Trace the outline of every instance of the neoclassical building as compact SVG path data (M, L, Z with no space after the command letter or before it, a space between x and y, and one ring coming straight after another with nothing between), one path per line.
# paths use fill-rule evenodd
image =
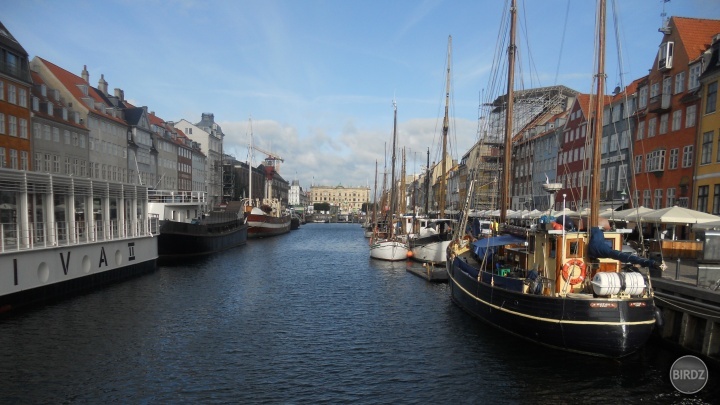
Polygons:
M327 203L339 207L338 213L342 214L357 213L361 211L363 203L369 202L370 195L370 191L369 187L346 187L341 185L335 186L325 186L311 185L311 204L318 203Z

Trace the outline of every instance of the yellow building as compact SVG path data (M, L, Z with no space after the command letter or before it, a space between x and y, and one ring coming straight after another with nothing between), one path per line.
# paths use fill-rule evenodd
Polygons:
M701 98L700 109L698 113L699 121L696 146L697 154L694 182L695 187L694 192L695 210L716 214L720 214L720 113L717 106L718 94L718 85L720 81L720 66L717 61L720 56L720 35L716 35L711 48L712 52L703 54L700 59L705 58L710 59L703 61L699 60L694 64L708 66L699 78L701 90L699 94Z
M370 191L369 187L346 187L341 185L335 186L325 186L311 185L311 204L320 203L328 203L338 208L338 213L342 214L357 213L361 211L363 203L369 202L370 196Z

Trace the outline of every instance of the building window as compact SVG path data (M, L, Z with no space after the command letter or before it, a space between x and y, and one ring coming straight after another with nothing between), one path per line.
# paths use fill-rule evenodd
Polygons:
M657 117L652 117L648 122L648 132L647 137L650 138L655 136L656 134Z
M658 209L662 208L662 204L663 190L661 189L656 189L655 192L654 205L654 209Z
M616 181L616 166L612 166L607 168L606 188L604 189L607 191L612 191L615 189Z
M660 171L664 171L665 161L665 156L666 150L657 150L647 154L646 160L646 171L651 172Z
M709 114L715 112L716 109L717 93L718 82L716 81L711 83L707 86L706 107L705 114Z
M25 89L19 89L18 96L19 96L19 100L18 105L22 107L27 107L27 93Z
M627 164L623 164L619 166L618 180L618 184L617 191L622 191L627 190Z
M26 171L29 169L28 166L28 152L26 151L21 151L20 160L20 170L22 170Z
M662 114L660 117L660 123L659 134L666 134L668 130L668 114Z
M696 105L691 105L693 106L688 106L686 110L686 123L685 127L687 128L694 127L696 122Z
M698 187L697 210L703 212L707 212L708 205L708 200L709 186L706 185Z
M6 156L5 149L4 147L0 147L0 167L2 168L7 167L6 164Z
M15 137L17 137L17 117L10 115L9 118L9 135Z
M642 173L642 155L636 155L635 158L635 173Z
M682 110L680 109L675 111L674 111L672 115L672 131L676 131L681 129L682 121Z
M620 149L625 149L629 148L630 137L629 136L629 130L626 130L621 133L620 138ZM583 151L584 153L584 148Z
M641 110L647 106L648 91L647 87L643 87L639 89L638 96L638 105Z
M8 85L8 102L12 104L17 104L17 102L16 87L13 85Z
M685 75L685 71L683 71L675 75L675 83L674 94L678 94L683 92L684 90Z
M711 155L713 143L713 139L714 131L711 131L703 133L701 151L701 159L700 164L709 164L711 161Z
M651 192L648 188L648 190L643 190L643 206L651 208Z
M5 134L6 132L5 119L5 115L2 113L0 113L0 134Z
M701 73L701 63L697 63L690 67L689 72L689 79L688 90L693 90L697 88L700 84L699 77Z
M671 207L675 205L675 188L668 188L667 191L667 202L666 207Z
M24 139L28 139L28 124L26 119L22 118L19 121L20 125L19 126L19 137Z
M660 83L658 82L656 83L654 83L651 85L650 96L651 101L660 94Z
M713 205L712 214L717 215L720 211L720 184L715 184L714 186Z
M610 137L610 144L609 146L610 152L614 152L618 150L619 149L618 136L617 134L611 134Z
M685 168L690 167L692 166L693 158L693 145L688 145L683 148L682 167Z
M10 149L10 163L9 167L12 169L18 169L18 157L17 150L13 149Z
M679 148L675 148L670 151L669 164L669 169L677 169L678 167L679 153Z

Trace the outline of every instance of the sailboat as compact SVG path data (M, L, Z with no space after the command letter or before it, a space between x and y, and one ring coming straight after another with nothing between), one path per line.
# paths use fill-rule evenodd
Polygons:
M622 233L599 227L599 191L600 147L602 126L604 74L604 48L605 0L600 0L598 6L598 44L597 87L591 133L594 137L592 159L591 212L588 229L580 230L543 226L529 232L526 239L511 235L502 235L470 242L458 232L448 250L447 270L451 299L464 310L483 321L524 339L557 349L590 355L617 358L632 354L647 342L657 321L650 277L630 263L644 267L664 267L659 263L620 252ZM516 0L512 0L510 44L508 51L508 77L504 159L500 222L504 225L509 204L509 190L513 100L515 44ZM561 185L549 182L545 188L550 194L552 208L555 194Z
M451 230L455 220L443 218L445 214L446 176L447 172L446 163L447 138L449 127L449 105L452 37L449 35L448 42L447 69L445 103L443 126L442 146L439 210L438 219L422 218L415 219L419 224L418 233L408 240L410 245L413 259L420 262L445 266L447 256L446 252L452 238Z
M401 235L397 235L395 216L397 209L396 187L395 180L395 171L397 132L397 107L395 102L393 102L394 118L391 169L391 176L389 209L386 220L387 228L383 233L376 232L371 238L370 243L370 257L376 259L390 261L407 260L409 251L406 239L403 239Z
M250 121L250 135L249 156L248 173L249 177L248 198L243 201L248 227L248 238L259 238L279 235L284 234L289 232L291 228L292 217L288 210L283 208L280 200L276 198L272 198L272 182L275 171L273 166L265 166L266 183L265 181L265 194L268 198L258 199L253 199L252 194L253 141L252 124Z

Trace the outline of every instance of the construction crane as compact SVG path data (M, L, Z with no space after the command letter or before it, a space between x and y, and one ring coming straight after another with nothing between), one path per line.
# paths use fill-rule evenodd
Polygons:
M279 173L280 162L284 162L283 158L276 154L265 150L254 145L252 145L252 148L266 155L265 162L265 166L272 166L276 169L274 170Z

